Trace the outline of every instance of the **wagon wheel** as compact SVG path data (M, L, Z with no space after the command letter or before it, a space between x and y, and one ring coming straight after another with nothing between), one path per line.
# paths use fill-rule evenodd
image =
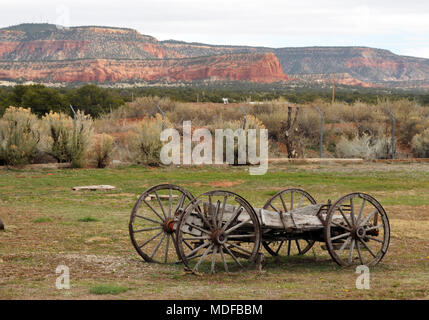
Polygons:
M143 259L148 262L167 263L172 263L178 261L175 248L176 244L174 230L176 224L180 215L183 211L184 206L194 199L191 193L178 186L169 184L161 184L150 188L141 195L133 207L129 224L129 232L132 243L136 250Z
M269 210L273 210L277 212L283 213L302 207L314 204L316 204L316 200L308 193L302 189L292 188L287 188L277 193L266 202L263 209ZM311 249L315 241L302 239L290 239L292 240L272 241L263 241L262 243L264 247L272 256L287 255L287 256L294 255L303 255Z
M214 273L218 270L223 269L227 272L248 267L255 262L260 248L261 238L261 230L258 218L252 206L242 197L232 192L217 190L204 193L189 203L181 217L176 231L177 237L177 246L178 254L188 270L195 272L207 272Z
M369 195L362 193L351 193L339 199L336 203L332 205L327 214L325 229L325 240L328 251L334 261L343 266L358 265L376 265L383 257L388 249L390 237L390 228L388 218L384 209L378 201Z

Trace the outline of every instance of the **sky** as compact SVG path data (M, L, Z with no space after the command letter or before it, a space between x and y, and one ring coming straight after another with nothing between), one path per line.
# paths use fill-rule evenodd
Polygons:
M115 0L76 0L70 1L36 0L0 0L0 28L21 23L30 23L47 22L66 26L97 25L133 28L144 34L153 36L160 40L172 39L213 44L279 47L326 46L364 46L387 49L397 54L429 58L429 0L374 0L370 1L308 0L281 1L275 0L244 1L240 0L182 0L178 1L166 0Z

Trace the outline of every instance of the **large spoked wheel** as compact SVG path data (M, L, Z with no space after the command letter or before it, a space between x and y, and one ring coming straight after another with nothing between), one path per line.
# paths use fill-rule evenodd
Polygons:
M369 195L362 193L351 193L339 199L336 203L332 205L327 214L325 229L325 239L328 251L334 261L343 266L360 265L372 266L377 264L383 257L387 251L390 239L390 228L388 218L384 209L378 201Z
M176 233L178 254L188 270L199 272L214 273L218 270L224 270L228 272L246 268L255 262L260 248L261 240L261 230L258 218L252 206L242 197L232 192L216 190L201 195L189 203L180 219Z
M273 210L280 213L284 213L295 209L314 204L316 204L316 200L308 193L302 189L294 188L288 188L277 193L266 202L263 208L267 210ZM311 249L315 242L314 240L292 239L276 241L263 241L262 243L267 252L273 256L280 256L303 255Z
M175 226L182 212L184 207L194 199L191 193L176 185L166 184L162 184L150 188L141 195L133 207L129 224L129 232L132 243L139 255L147 262L168 263L173 263L178 261L176 251L175 230Z

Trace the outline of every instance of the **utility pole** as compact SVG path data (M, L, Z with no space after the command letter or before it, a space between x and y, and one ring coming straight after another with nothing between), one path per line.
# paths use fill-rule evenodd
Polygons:
M332 105L335 101L335 76L333 76L332 79L332 98L331 103Z

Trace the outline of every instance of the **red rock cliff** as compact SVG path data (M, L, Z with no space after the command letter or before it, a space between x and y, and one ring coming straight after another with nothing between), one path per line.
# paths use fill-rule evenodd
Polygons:
M279 62L275 55L271 53L263 54L236 54L182 59L112 60L106 59L34 62L0 62L0 79L18 80L35 80L65 82L120 82L166 80L171 82L207 79L218 80L236 80L266 82L280 81L289 79L283 72Z

